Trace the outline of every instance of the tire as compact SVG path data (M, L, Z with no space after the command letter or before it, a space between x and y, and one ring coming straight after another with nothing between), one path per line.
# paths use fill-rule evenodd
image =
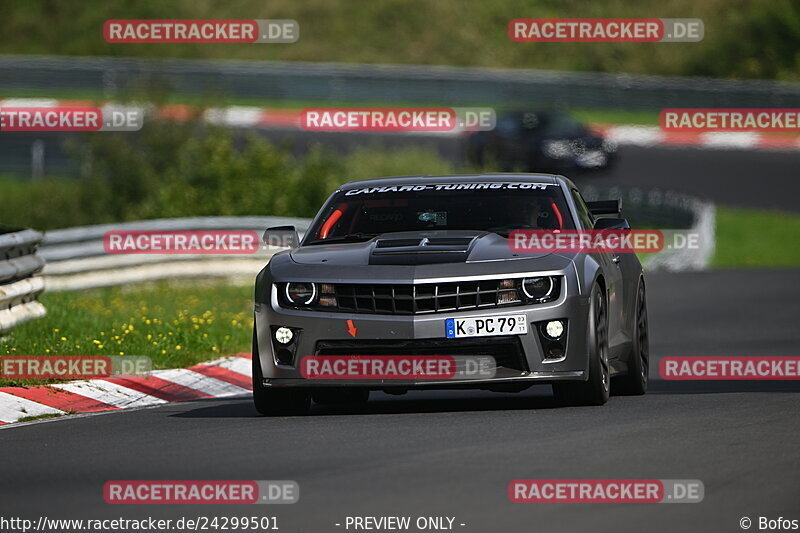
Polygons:
M369 398L370 393L369 389L363 388L338 388L334 389L328 388L315 390L312 394L312 398L315 403L322 405L355 405L367 403Z
M254 329L253 339L252 362L252 377L253 399L256 410L264 416L290 416L307 414L309 409L311 396L309 390L292 388L282 389L272 389L263 385L263 377L260 364L257 337Z
M624 395L642 395L646 393L648 385L649 361L649 344L648 321L645 288L643 282L640 282L635 303L635 317L632 348L629 358L627 374L614 379L614 393Z
M589 316L587 327L588 379L583 382L566 382L553 384L554 398L559 405L582 406L596 406L605 404L608 400L610 393L610 377L608 357L608 326L607 305L605 296L599 285L595 284L591 290Z

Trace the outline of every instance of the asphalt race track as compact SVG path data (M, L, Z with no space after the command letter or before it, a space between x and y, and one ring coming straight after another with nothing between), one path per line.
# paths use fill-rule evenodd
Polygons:
M248 399L192 402L136 411L34 423L0 431L2 485L0 499L3 516L66 518L241 516L276 515L281 532L344 531L344 517L362 515L455 516L456 531L488 532L549 531L740 531L739 519L747 515L757 524L758 516L800 518L800 447L799 386L789 382L729 383L655 381L645 397L612 397L607 406L595 408L553 408L548 386L540 386L518 395L472 392L414 393L398 398L375 394L368 407L358 410L316 408L310 417L258 418ZM654 274L648 278L652 352L656 355L799 355L800 286L798 270L746 271ZM242 479L297 480L301 493L299 504L287 506L114 506L103 503L102 484L111 479ZM700 479L705 485L705 501L694 504L511 504L506 493L509 481L520 478L609 478Z
M626 146L620 148L618 163L612 168L575 177L575 181L580 185L614 186L671 189L710 200L721 205L762 209L775 209L792 212L800 212L800 180L795 179L800 158L797 152L786 151L734 150L667 147L642 147Z

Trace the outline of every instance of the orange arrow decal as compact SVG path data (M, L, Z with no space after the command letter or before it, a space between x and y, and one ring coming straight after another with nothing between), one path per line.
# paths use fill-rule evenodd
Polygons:
M347 320L347 324L348 328L347 330L350 335L355 338L356 336L357 329L354 324L352 320Z

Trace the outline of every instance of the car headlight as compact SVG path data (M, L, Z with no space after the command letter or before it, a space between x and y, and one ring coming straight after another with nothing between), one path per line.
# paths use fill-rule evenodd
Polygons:
M548 337L552 339L558 339L563 335L564 331L564 323L560 320L554 320L552 321L548 321L545 325L545 332Z
M293 305L310 305L315 299L317 295L317 288L315 283L290 282L285 285L285 296L288 302Z
M303 307L326 308L333 308L337 307L337 302L335 292L335 285L328 283L298 282L281 283L278 287L280 304L285 307Z
M558 297L559 291L559 278L550 276L524 278L521 283L522 291L529 302L541 303L554 300Z
M291 343L294 337L294 333L290 328L286 327L280 327L275 330L274 334L275 340L279 343L283 345L287 345Z

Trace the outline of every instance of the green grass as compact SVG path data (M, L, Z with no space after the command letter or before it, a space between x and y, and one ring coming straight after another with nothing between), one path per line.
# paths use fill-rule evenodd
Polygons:
M617 109L574 109L571 112L574 117L581 121L586 123L609 124L652 125L654 126L659 124L659 113L647 111L633 111Z
M600 3L581 0L308 0L301 2L290 0L217 2L142 0L135 2L119 0L85 0L80 2L28 0L3 3L3 33L0 39L0 54L46 54L275 60L452 65L725 77L799 79L796 44L800 38L800 4L791 0L752 1L744 0L608 0ZM705 22L705 37L700 43L516 43L509 38L506 27L511 19L531 17L547 18L630 17L700 18ZM111 44L102 39L102 24L109 19L296 19L300 25L300 40L290 44Z
M800 215L791 213L720 207L717 211L716 250L711 266L719 268L748 267L800 267Z
M64 414L58 413L50 413L46 414L32 416L26 416L18 419L16 422L20 423L25 422L37 421L47 419L58 418L64 416ZM72 414L70 413L64 413L67 414Z
M21 325L0 341L0 355L142 355L151 357L154 368L177 368L251 349L252 327L252 286L240 287L211 283L159 282L128 287L107 288L71 293L44 293L40 299L48 310L47 317ZM42 382L0 380L0 385L23 384L38 384Z

